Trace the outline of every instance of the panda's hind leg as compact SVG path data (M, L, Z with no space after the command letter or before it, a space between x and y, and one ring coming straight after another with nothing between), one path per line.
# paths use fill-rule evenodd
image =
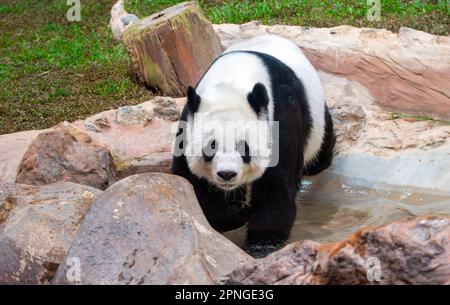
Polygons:
M315 175L319 173L328 168L331 164L333 156L336 139L333 129L333 123L331 115L327 106L325 106L325 129L324 138L319 152L315 160L306 165L303 171L303 174L309 176Z

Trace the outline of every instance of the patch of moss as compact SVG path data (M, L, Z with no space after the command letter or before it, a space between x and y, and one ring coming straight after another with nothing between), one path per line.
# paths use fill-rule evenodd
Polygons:
M145 57L143 60L145 68L146 74L146 78L148 82L149 85L155 88L159 88L163 89L169 86L165 83L165 79L162 73L157 64L153 63L149 57Z
M416 115L408 114L397 112L392 112L391 115L392 119L404 119L418 121L429 121L437 124L446 125L450 125L450 120L447 120L437 119L431 116L427 115Z

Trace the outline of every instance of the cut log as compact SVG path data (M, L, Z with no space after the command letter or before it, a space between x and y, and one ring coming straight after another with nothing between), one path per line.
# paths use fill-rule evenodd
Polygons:
M172 96L184 96L188 85L194 86L215 58L221 54L222 48L220 41L211 24L203 14L195 2L184 2L140 20L126 29L123 36L123 40L132 60L133 68L139 77L143 81L155 92Z

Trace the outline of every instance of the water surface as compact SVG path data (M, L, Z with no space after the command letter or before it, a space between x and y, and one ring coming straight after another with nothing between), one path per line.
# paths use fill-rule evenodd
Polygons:
M436 215L450 215L450 194L424 189L384 185L376 187L370 187L360 186L362 183L328 173L328 174L315 177L307 177L299 187L299 192L296 199L297 209L297 215L289 242L308 239L320 242L332 242L344 239L360 228L366 226L376 226L399 220L427 214ZM238 245L242 246L245 239L245 228L241 228L224 234Z

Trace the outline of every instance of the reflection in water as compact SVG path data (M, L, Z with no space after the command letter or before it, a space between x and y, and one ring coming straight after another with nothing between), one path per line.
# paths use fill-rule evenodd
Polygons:
M343 240L360 228L366 226L377 226L398 220L426 214L435 215L450 215L450 194L434 194L429 190L413 189L409 187L391 186L385 186L373 188L358 186L347 178L327 174L314 177L307 177L299 187L299 192L297 198L297 217L291 235L290 242L308 239L320 242L331 242ZM242 246L245 239L245 228L241 228L224 234L238 245Z

